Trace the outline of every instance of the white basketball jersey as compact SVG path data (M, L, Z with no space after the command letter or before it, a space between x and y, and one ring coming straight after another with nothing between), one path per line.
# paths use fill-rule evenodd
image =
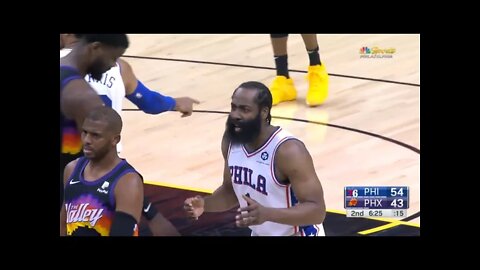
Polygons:
M230 144L228 154L228 164L230 171L233 188L241 207L246 207L247 203L241 196L249 193L250 197L265 207L278 208L289 208L297 204L298 202L292 189L291 184L282 184L277 181L274 174L274 159L276 151L281 144L290 139L297 139L288 132L279 127L271 136L264 145L250 154L242 144ZM294 226L267 221L262 224L248 227L252 230L252 236L324 236L323 225Z
M122 115L122 111L123 99L126 94L125 86L121 75L121 71L119 63L117 62L115 67L113 67L109 70L103 74L102 79L99 81L94 80L91 76L87 74L84 79L91 85L107 106L111 107L121 115ZM68 48L63 48L65 49L60 50L60 58L61 58L67 55L72 51ZM121 142L117 144L117 152L121 153L122 147L123 149Z

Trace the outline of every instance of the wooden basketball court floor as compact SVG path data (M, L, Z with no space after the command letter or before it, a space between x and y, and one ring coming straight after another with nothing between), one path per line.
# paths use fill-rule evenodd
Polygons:
M300 34L291 34L288 41L289 69L298 91L297 101L279 104L272 109L272 124L282 126L303 141L312 156L317 174L323 186L328 213L345 214L343 195L345 186L371 185L410 186L410 206L407 217L401 223L420 228L420 35L347 35L317 34L321 59L330 75L329 99L322 106L311 108L304 103L308 84L305 77L309 60ZM137 110L135 106L125 99L123 112L124 128L122 135L123 150L122 155L143 174L146 183L162 186L207 192L215 190L222 182L223 160L220 149L220 144L233 90L242 82L253 80L263 82L268 86L275 75L271 44L269 34L158 34L130 34L130 46L123 58L132 65L135 75L150 88L173 97L191 96L202 102L194 107L196 111L191 117L181 118L178 112L169 112L158 115L149 115ZM359 50L363 47L395 50L391 58L362 58ZM380 220L395 221L385 217Z

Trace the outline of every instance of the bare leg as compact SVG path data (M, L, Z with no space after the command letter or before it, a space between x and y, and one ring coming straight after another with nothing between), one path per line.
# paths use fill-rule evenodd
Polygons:
M312 51L318 48L317 35L315 34L301 34L303 40L306 47L307 51Z
M271 34L271 41L273 49L275 64L277 76L284 76L289 79L288 65L287 44L288 37L288 34Z
M287 55L287 44L288 36L283 37L277 38L271 37L271 41L273 49L274 56L278 56Z

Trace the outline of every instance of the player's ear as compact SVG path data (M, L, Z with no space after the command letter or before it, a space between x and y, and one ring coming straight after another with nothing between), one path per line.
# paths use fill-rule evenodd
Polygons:
M113 146L116 146L121 140L121 135L119 134L120 135L116 135L113 140Z
M261 114L262 114L261 116L263 120L266 120L268 115L268 109L267 107L263 107L261 110Z
M89 49L89 51L94 55L96 55L98 51L102 48L102 44L101 43L97 41L98 42L93 42L89 44L88 43Z

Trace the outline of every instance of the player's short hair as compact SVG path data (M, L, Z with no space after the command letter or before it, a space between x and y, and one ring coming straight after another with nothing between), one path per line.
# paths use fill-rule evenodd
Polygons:
M121 117L115 110L111 108L106 106L96 108L90 112L86 118L87 119L94 121L104 121L108 123L108 128L112 133L116 134L120 134L122 129L123 123Z
M268 108L268 112L267 121L269 124L271 121L271 116L270 112L272 107L272 97L271 93L266 85L260 82L256 81L248 81L239 85L235 91L240 88L254 89L257 90L257 95L255 99L255 103L259 106L259 109L266 107Z
M129 41L127 35L125 34L75 34L75 37L79 39L83 40L88 43L97 42L98 42L114 47L121 47L126 49L129 45Z

